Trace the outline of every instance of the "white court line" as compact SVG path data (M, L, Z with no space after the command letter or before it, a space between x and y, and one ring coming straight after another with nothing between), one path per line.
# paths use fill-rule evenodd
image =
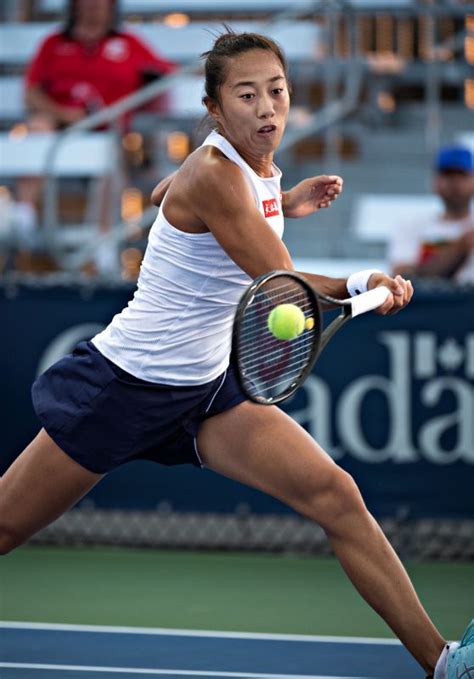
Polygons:
M165 636L182 636L212 638L221 638L261 640L340 643L384 645L401 645L400 641L396 639L384 638L354 637L310 635L237 632L179 629L132 627L118 626L84 625L48 623L36 623L9 621L0 621L0 628L34 630L83 632L150 635Z
M247 679L366 679L362 677L351 677L312 675L300 675L233 672L205 671L186 670L170 669L157 669L135 668L92 666L63 665L55 664L13 663L0 662L0 668L9 669L22 669L63 671L133 674L142 675L164 675L194 677L225 677Z

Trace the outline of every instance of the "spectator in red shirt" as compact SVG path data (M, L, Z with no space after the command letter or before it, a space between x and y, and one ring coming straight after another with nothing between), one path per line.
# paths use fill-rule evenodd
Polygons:
M176 68L175 64L153 53L138 37L117 28L117 4L115 0L70 0L68 18L63 30L46 38L30 65L26 75L26 101L30 110L48 115L57 126L70 124L99 109L106 106L140 88L145 82L144 78L152 74L159 76L169 74Z
M52 34L44 40L29 66L26 75L26 101L30 114L28 126L31 131L44 132L70 125L140 88L152 78L169 74L177 68L174 63L156 54L136 36L118 27L118 0L70 0L64 29ZM22 220L21 231L25 234L33 234L36 228L37 212L43 182L38 176L19 179L17 186L17 199Z

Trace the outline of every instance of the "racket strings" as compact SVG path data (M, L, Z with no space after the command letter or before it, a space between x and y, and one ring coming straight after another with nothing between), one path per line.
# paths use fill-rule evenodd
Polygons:
M288 377L283 380L267 380L265 383L265 390L268 392L280 391L280 387L284 387L286 388L290 385L294 383L298 376L300 372L297 372Z
M256 296L258 295L269 298L273 296L277 297L276 293L283 295L287 298L290 290L302 297L308 299L308 294L301 286L299 283L295 283L294 279L289 279L289 281L282 285L278 284L273 281L266 283L265 286L261 288L257 291Z
M250 300L241 321L241 328L238 352L242 374L248 391L268 399L276 397L293 385L305 369L312 354L319 332L317 325L313 328L304 328L301 334L291 340L280 340L271 333L268 327L268 317L272 309L281 304L294 304L304 313L306 323L309 317L315 321L319 320L319 314L313 300L302 285L290 278L283 283L274 279L258 290Z
M261 303L266 303L274 305L282 303L310 303L308 296L300 290L294 290L290 291L287 289L285 290L282 285L280 288L268 291L259 291L252 300L252 304L257 300ZM276 290L283 290L281 292L276 293Z
M268 328L268 316L274 305L273 305L268 309L262 310L264 309L255 310L252 315L245 319L247 337L250 339L259 335L266 331L270 337L274 337ZM314 321L313 313L313 309L312 305L297 305L305 315L305 321L311 318ZM265 314L265 319L255 318L260 314ZM304 328L307 332L311 329Z
M306 331L308 332L312 332L312 336L299 337L293 340L285 341L272 339L262 343L258 350L250 349L247 351L242 351L240 355L241 359L244 359L246 367L257 365L260 359L245 361L246 358L249 357L255 357L261 355L267 355L268 349L277 349L281 354L287 347L291 348L292 355L307 353L306 349L310 350L313 342L314 331ZM283 345L280 348L279 344ZM302 352L298 350L303 349Z
M305 356L300 356L299 360L297 359L292 359L291 365L291 369L287 373L287 378L291 381L290 373L299 373L301 367L305 365L307 358L306 354ZM268 366L268 371L265 370L266 366L261 364L260 363L261 373L270 372L270 368L275 367L270 364ZM274 375L273 377L271 376L266 377L266 383L270 384L271 379L275 379L275 377L279 377L281 375Z
M304 356L301 356L299 360L292 358L291 365L289 369L285 366L281 367L276 365L264 365L260 364L258 369L254 374L249 374L249 369L244 367L244 376L251 381L257 376L265 380L266 388L271 388L277 384L281 384L286 381L291 382L294 380L294 376L299 374L306 364L309 354L305 354ZM285 371L285 378L283 381L279 380L284 369ZM278 379L278 383L274 381Z
M305 315L309 312L313 311L314 306L305 293L304 297L301 290L293 291L293 294L283 293L274 296L274 289L270 294L266 292L260 292L255 295L246 311L247 315L246 322L251 323L257 320L262 321L266 328L269 311L274 307L282 303L281 298L285 304L292 304L299 307ZM265 314L265 319L254 318L260 314ZM281 285L279 289L284 289ZM259 332L258 328L255 333Z
M312 329L305 329L298 336L291 340L282 340L277 338L269 331L267 327L257 330L253 330L246 335L247 342L260 338L265 345L272 346L278 343L278 346L286 346L290 341L293 348L297 348L298 344L307 339L310 334L314 334L317 330L315 325ZM251 348L249 347L248 353L254 353L255 347Z

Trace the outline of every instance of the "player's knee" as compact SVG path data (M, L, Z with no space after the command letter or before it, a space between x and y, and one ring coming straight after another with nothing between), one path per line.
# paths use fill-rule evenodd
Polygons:
M314 517L323 528L328 531L336 531L341 526L347 525L350 517L367 511L360 492L352 476L340 468L335 466L334 471L324 488L315 494L312 503L312 512Z
M343 470L339 469L332 488L332 493L330 502L332 510L326 520L326 529L330 532L336 532L345 531L350 524L351 526L351 520L356 516L367 513L367 510L359 489L352 476Z
M341 513L345 514L355 512L365 512L366 508L359 489L352 476L348 472L343 471L338 480L336 487L336 492L339 504L341 509Z

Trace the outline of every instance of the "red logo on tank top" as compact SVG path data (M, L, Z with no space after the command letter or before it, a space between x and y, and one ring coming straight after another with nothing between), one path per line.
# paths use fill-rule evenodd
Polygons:
M278 201L275 199L270 199L268 200L264 200L263 203L264 215L266 218L280 215Z

